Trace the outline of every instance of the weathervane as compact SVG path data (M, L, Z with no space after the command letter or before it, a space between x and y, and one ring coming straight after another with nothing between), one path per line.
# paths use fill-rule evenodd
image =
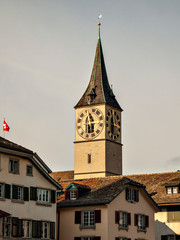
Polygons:
M99 38L100 36L100 28L101 24L100 20L102 17L102 15L100 13L98 16L98 20L99 32Z

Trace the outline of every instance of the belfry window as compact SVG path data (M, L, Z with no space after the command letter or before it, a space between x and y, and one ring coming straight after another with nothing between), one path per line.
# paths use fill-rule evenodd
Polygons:
M89 133L93 133L94 131L94 120L91 114L89 114L86 119L86 132Z

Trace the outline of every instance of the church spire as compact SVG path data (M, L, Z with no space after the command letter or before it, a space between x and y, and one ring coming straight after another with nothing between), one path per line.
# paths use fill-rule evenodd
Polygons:
M100 34L100 23L98 23L98 39L96 49L95 57L92 71L89 84L85 92L75 107L75 108L78 107L91 105L100 104L107 104L111 106L119 109L122 110L116 99L112 89L109 84L107 75L106 70L103 53Z

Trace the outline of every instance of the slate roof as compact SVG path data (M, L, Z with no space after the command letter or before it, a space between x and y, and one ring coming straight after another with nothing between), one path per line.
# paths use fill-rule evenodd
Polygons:
M129 175L125 176L127 177L142 184L146 186L146 189L150 195L151 193L154 200L159 206L165 204L169 205L176 204L180 203L180 194L167 194L166 190L166 186L176 186L180 185L180 171L175 172L158 173L148 174Z
M112 89L111 88L108 81L104 59L100 36L99 34L96 50L94 62L91 76L89 84L85 92L75 107L75 108L83 106L89 106L88 101L89 94L90 95L92 95L94 99L93 100L90 105L101 104L107 104L119 109L122 110L119 104L116 99Z
M124 190L129 186L132 185L140 187L144 190L147 195L151 198L146 191L144 186L134 181L122 176L108 176L110 177L96 178L83 179L73 180L74 179L69 180L65 180L63 181L59 180L59 182L63 188L64 191L62 193L58 198L58 207L80 206L92 205L107 204L109 203L115 198ZM79 198L76 200L65 200L65 190L70 184L73 184L79 187L80 185L81 190L83 185L86 190L83 194L79 195ZM57 178L58 172L57 174L56 172L56 180ZM53 174L50 175L53 177Z
M0 137L0 147L3 147L4 148L13 150L25 153L33 154L33 151L30 150L19 145L8 140L4 138Z

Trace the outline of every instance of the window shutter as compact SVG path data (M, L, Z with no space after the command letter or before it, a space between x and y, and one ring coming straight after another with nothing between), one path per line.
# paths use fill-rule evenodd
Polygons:
M18 219L18 235L17 233L18 237L23 237L23 220L22 219Z
M12 185L12 199L18 199L18 186L14 185Z
M42 234L42 222L41 221L37 221L37 238L41 238Z
M80 198L79 197L79 191L80 190L76 189L76 199Z
M29 201L29 188L28 187L24 187L24 201Z
M30 187L30 200L35 200L36 202L37 198L37 188L35 187Z
M32 237L35 238L37 237L37 221L32 221Z
M126 200L128 200L128 193L129 189L127 187L126 189Z
M168 236L164 235L162 235L161 238L161 240L168 240Z
M56 203L56 191L55 190L51 190L51 203Z
M13 217L12 220L12 235L13 237L17 237L18 235L18 218Z
M55 239L55 222L50 222L50 237L51 239Z
M119 224L119 211L115 211L115 223L118 224Z
M11 185L7 184L5 184L5 198L10 199Z
M99 236L95 237L94 236L94 240L101 240L101 237Z
M131 238L127 238L127 240L131 240Z
M75 237L74 240L81 240L81 237Z
M136 200L135 198L136 202L139 202L139 190L135 190L135 196Z
M127 213L127 225L131 225L131 213Z
M68 200L70 197L69 198L70 194L70 192L71 191L67 190L65 192L65 200Z
M81 211L75 211L75 224L81 224Z
M148 229L149 225L149 216L145 216L145 225Z
M138 226L138 214L134 214L134 226Z
M95 210L95 223L101 223L101 210Z
M115 237L115 240L119 240L119 237Z

